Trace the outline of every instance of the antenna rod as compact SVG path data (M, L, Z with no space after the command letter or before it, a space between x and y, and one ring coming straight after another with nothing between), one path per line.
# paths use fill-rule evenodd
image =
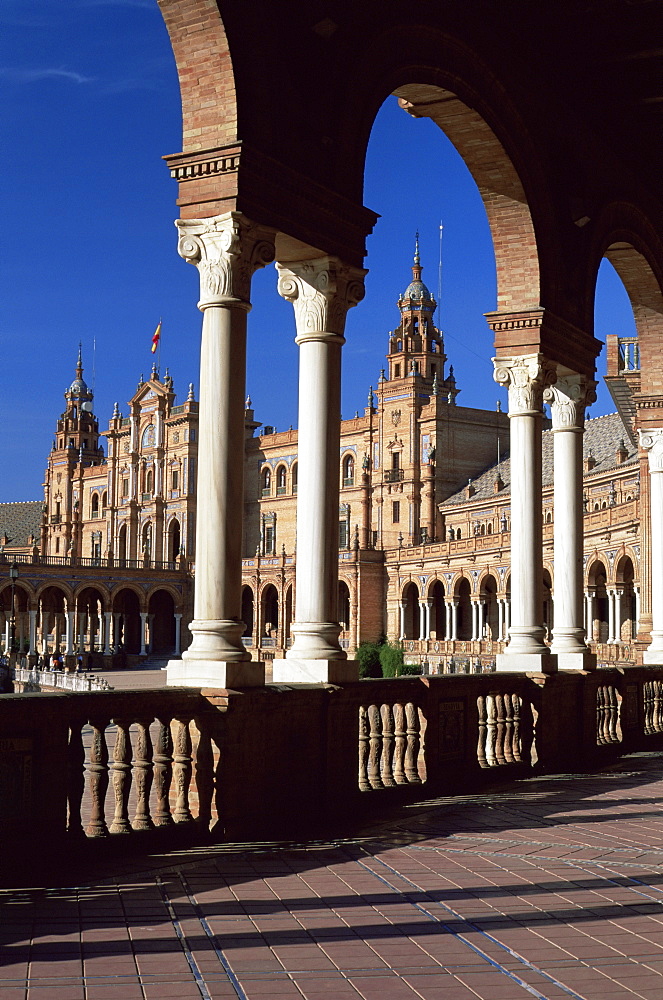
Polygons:
M437 317L437 322L438 330L440 327L440 317L442 288L442 251L443 225L440 220L439 231L439 254L438 277Z

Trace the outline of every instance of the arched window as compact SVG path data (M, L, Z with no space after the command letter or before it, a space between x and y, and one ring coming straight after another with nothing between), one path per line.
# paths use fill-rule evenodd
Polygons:
M285 495L286 491L286 467L283 465L279 465L276 471L276 495L279 496Z
M353 455L349 454L344 457L342 465L342 485L346 487L354 485L354 470L355 464Z
M298 478L298 463L294 462L292 466L291 474L292 484L292 490L293 494L297 494Z
M153 493L153 473L151 469L149 469L146 474L145 485L145 491L148 495Z
M461 529L459 527L457 530L456 536L456 540L461 539L462 535Z
M101 502L102 514L104 513L108 505L107 497L107 493L108 492L104 491Z
M98 494L94 493L91 498L91 518L98 518L99 514L99 498Z
M152 448L155 444L155 429L153 424L149 424L144 430L141 441L142 448Z
M271 496L271 471L269 467L265 467L262 471L261 476L261 492L263 497Z

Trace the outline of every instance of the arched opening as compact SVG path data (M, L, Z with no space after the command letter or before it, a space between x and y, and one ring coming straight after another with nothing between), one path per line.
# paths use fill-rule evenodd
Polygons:
M152 523L149 521L144 524L141 535L141 550L143 559L147 561L151 560L152 546Z
M118 651L130 654L139 654L141 649L141 628L140 605L137 594L129 588L124 588L117 593L113 601L113 624L114 628L113 647Z
M445 591L443 583L439 580L435 580L429 592L429 597L431 601L430 616L430 635L432 639L442 639L446 638L446 618Z
M616 600L616 611L619 624L616 629L616 640L623 642L630 642L637 636L637 608L634 581L634 570L633 563L630 557L625 555L619 561L616 568L617 595Z
M46 655L50 652L62 652L66 647L66 622L65 611L74 609L74 603L68 602L64 590L52 585L45 588L39 595L37 605L38 610L37 623L37 650L41 655ZM77 618L74 618L74 640L76 636Z
M293 462L291 471L292 493L295 494L297 493L298 479L298 462Z
M269 467L264 467L261 472L261 494L263 497L267 497L271 496L271 471Z
M456 597L458 602L457 615L457 635L459 640L471 640L472 636L472 620L471 589L469 581L463 577L459 582L456 589Z
M597 642L604 643L608 641L609 613L608 598L606 586L607 578L606 568L601 560L596 560L590 567L588 575L588 590L590 595L592 608L591 620L589 624L589 632L588 639Z
M99 514L99 497L97 493L93 493L91 497L91 518L98 518Z
M172 563L176 561L180 554L181 536L181 530L178 518L173 518L169 525L168 532L168 561Z
M250 641L245 641L245 645L253 645L254 613L254 597L252 589L248 586L242 587L241 604L241 618L245 625L243 636L245 640L252 640Z
M103 626L104 628L103 613L105 606L103 595L95 588L88 587L77 593L75 605L76 617L74 631L74 645L77 650L89 652L103 652L104 646Z
M118 550L117 554L120 566L123 566L128 557L127 544L128 537L127 524L125 523L120 526L118 537Z
M0 623L2 634L0 638L0 649L7 653L12 650L20 654L29 652L29 631L28 594L18 581L16 582L13 591L13 606L12 602L12 586L6 585L0 592L0 609L2 616Z
M145 490L146 494L151 495L153 494L153 473L152 469L148 469L146 473L145 482Z
M354 474L355 464L353 455L349 454L343 458L342 467L342 485L345 487L349 487L354 485Z
M172 595L164 589L159 589L151 595L148 606L148 653L163 653L175 651L175 621L174 617L175 607Z
M269 583L263 590L261 599L262 609L263 635L269 638L276 638L279 624L279 608L278 593L276 587Z
M411 582L405 588L403 592L404 612L404 639L420 639L420 633L419 590L415 583Z
M499 637L499 617L497 601L497 580L490 574L483 578L481 585L480 594L484 605L483 612L483 618L484 626L482 638L496 641Z
M276 468L276 495L281 496L286 494L287 484L287 473L285 465L281 464Z
M350 592L347 584L344 580L339 580L338 585L338 617L343 631L347 631L351 625L350 612Z

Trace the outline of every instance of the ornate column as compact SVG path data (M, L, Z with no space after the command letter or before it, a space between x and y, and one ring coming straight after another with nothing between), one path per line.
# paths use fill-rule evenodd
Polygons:
M458 637L457 633L458 631L458 610L459 604L458 599L452 598L450 602L451 606L451 640L456 641Z
M174 613L175 631L175 647L174 651L176 655L179 655L181 650L181 625L182 613Z
M634 587L635 601L635 619L633 631L633 638L637 637L639 632L640 614L640 586L638 585Z
M555 573L554 586L555 612L551 652L557 654L559 668L588 670L596 667L596 657L587 648L583 626L583 475L582 467L585 408L595 400L595 381L585 376L558 367L558 377L556 383L545 390L544 398L550 404L553 424L554 473L554 545Z
M200 279L200 308L203 313L200 379L195 592L191 647L167 666L167 684L224 688L264 683L264 665L250 662L250 654L240 641L245 625L240 621L244 453L244 413L246 362L246 330L252 272L273 260L273 235L248 222L240 213L230 213L204 220L178 220L180 256L198 268Z
M504 598L497 598L498 612L498 640L501 641L503 637L504 633Z
M399 603L399 640L401 641L405 639L405 619L407 604L404 600Z
M612 645L615 641L615 590L611 588L607 590L608 608L608 630L607 643Z
M585 592L586 606L586 617L587 621L586 626L586 641L594 641L594 611L595 593L594 589L589 589Z
M69 608L66 613L66 635L67 637L65 653L66 656L73 656L75 651L74 646L75 621L76 615L75 610Z
M104 655L108 656L112 654L111 643L111 628L112 612L106 611L104 614Z
M511 616L510 639L505 652L497 655L497 670L551 672L556 669L556 661L544 641L542 597L542 535L541 434L543 389L555 380L555 368L540 353L516 357L494 359L496 382L508 386L510 427L511 463Z
M37 609L29 609L29 655L32 656L36 655L37 651L36 633L37 631Z
M623 587L616 587L614 591L614 643L621 643L621 634L623 617L622 613L623 595L624 591Z
M279 273L278 291L294 305L299 355L298 483L296 541L296 610L291 629L294 641L284 660L275 660L273 666L274 682L331 682L358 679L358 668L355 661L349 662L339 643L340 628L337 610L341 352L347 310L363 298L363 270L345 266L336 258L325 257L314 260L277 265Z
M650 555L651 561L651 607L652 619L651 642L649 646L643 653L643 664L663 664L663 428L639 430L640 445L647 453L649 466L650 502L650 522L648 526L651 545Z
M427 602L422 598L419 603L420 626L419 631L421 640L426 640L429 638L428 619L428 607Z
M444 636L445 640L451 639L452 633L452 606L450 600L445 599L445 634Z

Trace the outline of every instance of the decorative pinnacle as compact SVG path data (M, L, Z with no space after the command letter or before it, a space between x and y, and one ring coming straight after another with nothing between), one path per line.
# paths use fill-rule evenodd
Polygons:
M82 344L79 340L79 346L77 362L76 373L76 377L81 380L83 372L82 359Z
M157 380L158 378L158 373L156 363L155 361L152 366L151 375L151 380Z
M117 401L114 403L113 418L118 418L121 416L120 415L118 403Z
M187 398L187 402L191 402L195 401L194 398L194 385L195 384L191 383L189 385L189 389Z
M374 402L374 397L372 384L369 388L368 399L368 404L369 408L373 408Z
M417 231L415 237L415 242L414 265L420 265L419 239L419 231Z
M245 403L245 409L251 409L252 405L252 401L250 395L247 395Z

